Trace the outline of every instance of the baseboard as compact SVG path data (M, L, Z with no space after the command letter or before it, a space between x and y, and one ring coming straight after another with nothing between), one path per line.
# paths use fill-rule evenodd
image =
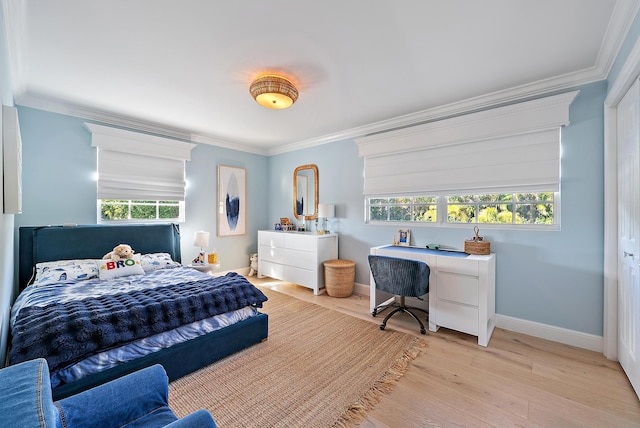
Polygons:
M503 315L496 314L496 327L503 329L520 333L569 345L597 352L602 353L603 349L603 337L540 323L511 317Z
M367 296L367 298L370 294L370 288L369 284L366 284L354 283L354 288L353 293L362 296Z
M540 323L516 318L498 314L496 314L496 327L503 329L565 344L601 353L603 352L603 337ZM371 287L367 284L354 283L354 293L364 296L369 296Z

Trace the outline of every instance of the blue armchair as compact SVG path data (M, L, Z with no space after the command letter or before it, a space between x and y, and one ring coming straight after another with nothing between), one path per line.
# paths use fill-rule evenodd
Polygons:
M0 372L0 427L54 427L58 428L89 427L168 427L175 428L198 427L217 427L212 417L206 410L199 410L179 420L168 405L168 379L164 368L160 365L151 366L59 401L53 402L51 393L50 378L47 362L43 359L36 359L4 368Z

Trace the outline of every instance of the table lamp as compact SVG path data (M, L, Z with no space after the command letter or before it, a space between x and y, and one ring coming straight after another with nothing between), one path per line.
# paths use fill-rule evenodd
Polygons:
M209 245L209 232L203 231L197 231L194 235L194 240L193 245L200 248L200 252L198 258L198 264L204 264L205 260L205 253L204 248Z
M335 217L335 204L318 204L318 218L322 218L322 234L326 234L331 233L327 225L327 219Z

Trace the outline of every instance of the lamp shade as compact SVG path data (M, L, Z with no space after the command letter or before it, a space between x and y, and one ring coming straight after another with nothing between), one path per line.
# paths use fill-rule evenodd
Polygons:
M207 247L209 244L209 232L203 231L196 231L194 235L194 241L193 245L197 247Z
M318 217L323 218L331 218L335 217L335 205L333 204L318 204Z

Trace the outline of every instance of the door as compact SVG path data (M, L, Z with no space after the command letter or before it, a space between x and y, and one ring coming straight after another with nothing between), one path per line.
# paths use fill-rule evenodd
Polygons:
M617 118L618 184L618 358L639 397L640 397L640 278L639 272L640 252L640 91L638 79L618 105Z

